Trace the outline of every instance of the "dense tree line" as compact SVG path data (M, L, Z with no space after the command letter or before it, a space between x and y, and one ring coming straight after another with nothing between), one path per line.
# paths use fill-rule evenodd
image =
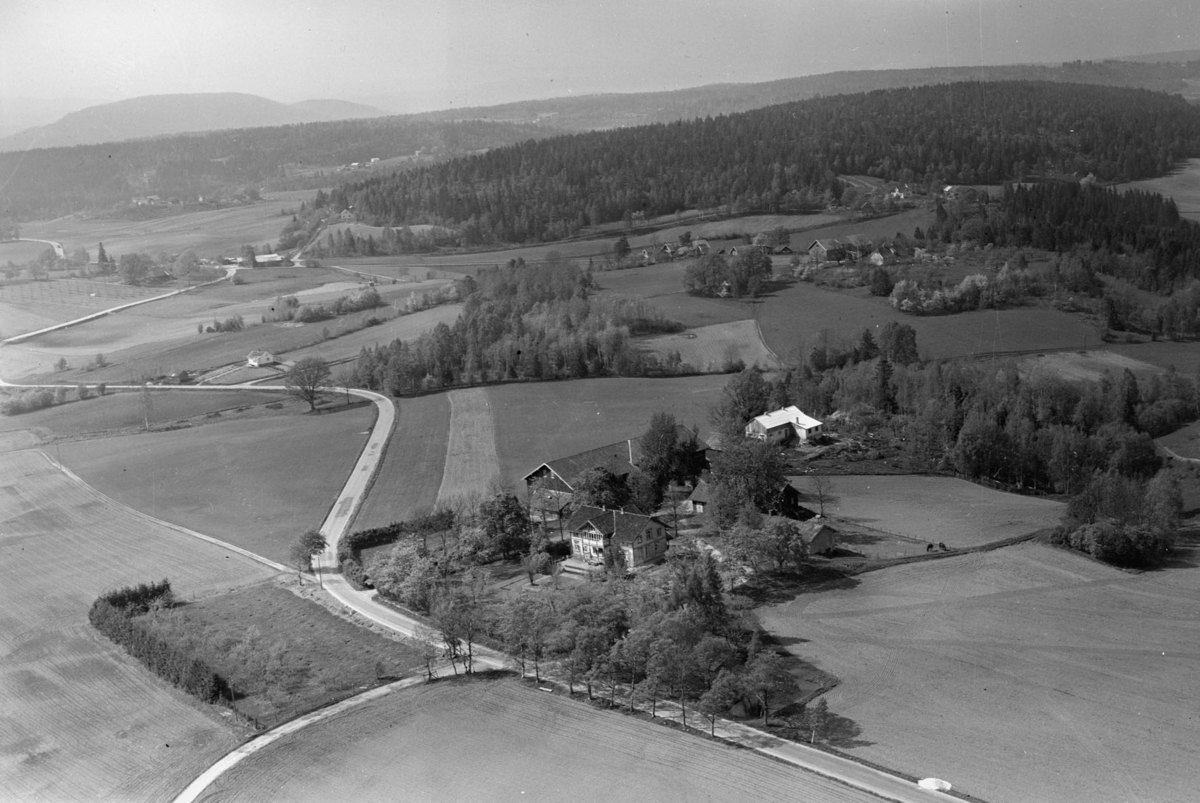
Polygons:
M901 446L903 455L914 469L950 471L967 478L1030 492L1062 494L1076 499L1111 500L1106 504L1074 502L1062 532L1063 541L1122 563L1150 560L1160 554L1173 531L1162 524L1178 516L1177 496L1165 491L1173 484L1152 440L1200 417L1200 396L1196 381L1171 370L1142 381L1127 369L1116 378L1106 374L1097 382L1073 382L1048 373L1024 374L1011 362L997 364L898 362L871 354L866 333L858 346L834 348L837 360L828 364L826 351L768 381L740 375L729 382L725 402L713 414L730 434L764 410L792 403L820 419L841 412L841 427L850 431L889 432ZM1111 501L1139 496L1162 503L1131 505L1118 517ZM1113 547L1114 532L1121 536L1122 548Z
M991 183L1033 175L1093 173L1101 179L1131 179L1164 174L1180 159L1200 154L1200 111L1177 97L1138 90L1031 82L962 83L819 98L715 118L582 134L525 142L403 174L373 178L334 190L334 208L352 207L365 221L376 225L435 224L460 227L463 244L546 241L570 236L586 225L618 221L637 210L650 217L698 207L804 210L839 199L842 189L839 174L865 174L905 182Z
M399 116L186 134L112 143L0 153L0 173L7 178L0 188L0 207L17 220L51 217L83 210L104 210L130 202L131 196L155 194L193 202L198 197L231 197L238 189L255 188L286 178L289 167L332 166L412 154L421 148L446 158L554 133L547 127L482 121L434 122ZM322 176L322 186L352 174L345 173Z
M122 588L104 595L94 602L89 612L89 620L94 627L159 676L205 702L214 702L230 696L228 683L205 662L191 651L162 637L139 618L152 611L174 605L173 593L167 580L158 583Z
M1167 293L1200 276L1200 224L1180 218L1175 202L1158 194L1137 190L1120 191L1072 181L1006 185L998 204L966 204L951 210L939 210L938 220L927 233L948 243L951 239L998 246L1034 247L1062 253L1076 251L1087 257L1087 270L1124 279L1143 289Z
M457 292L465 307L453 326L443 323L410 342L396 340L387 345L362 349L352 375L356 385L397 395L461 384L614 375L640 375L661 369L655 358L634 348L632 336L677 330L681 327L664 319L644 302L615 297L603 298L590 294L593 286L591 272L553 257L543 264L529 266L519 259L501 267L483 270L456 283Z

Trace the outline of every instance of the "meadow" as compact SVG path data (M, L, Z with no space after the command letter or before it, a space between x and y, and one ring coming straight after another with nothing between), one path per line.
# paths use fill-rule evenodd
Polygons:
M499 467L496 451L495 422L488 392L484 387L450 391L447 395L451 410L442 480L437 496L438 503L447 503L458 497L484 492L497 479Z
M831 477L832 501L826 498L825 513L831 517L925 542L943 543L952 548L973 547L1055 526L1066 509L1063 503L1043 498L1002 492L952 477L847 475ZM806 504L813 507L814 499L807 491L806 477L793 477L794 484L806 495Z
M294 574L217 595L210 596L156 615L155 629L174 635L173 642L192 641L205 661L230 682L237 695L233 708L264 727L272 727L379 684L383 679L401 676L422 662L412 648L331 613L315 601L305 598ZM314 592L317 586L309 580L307 596Z
M1182 457L1194 460L1200 460L1200 422L1194 422L1164 437L1158 439L1157 443L1170 449Z
M1191 702L1200 698L1200 679L1193 670L1200 651L1200 624L1194 615L1198 581L1195 548L1178 552L1174 567L1132 575L1075 554L1032 542L991 551L909 564L857 575L837 587L801 593L792 600L758 609L759 622L777 637L803 639L805 658L842 680L826 697L832 713L852 719L861 729L857 745L844 747L851 755L921 777L932 775L949 780L958 792L987 800L1054 800L1063 803L1188 800L1195 796L1192 768L1200 758L1200 721Z
M658 336L640 341L639 345L664 360L669 355L677 353L684 364L693 366L697 371L720 372L726 363L741 360L746 366L757 366L767 371L779 367L778 359L765 347L755 321L745 320L694 328L682 333Z
M94 632L87 620L87 611L98 594L125 585L168 577L181 599L193 599L260 581L274 573L263 565L144 519L107 501L58 470L39 453L28 451L5 454L0 463L0 541L6 553L0 632L6 658L0 664L0 685L4 690L4 749L0 764L0 798L8 800L167 800L242 739L243 731L158 680L116 646Z
M0 241L0 265L6 265L10 262L19 265L35 260L50 247L47 243L25 240L18 240L14 241Z
M1159 178L1126 183L1118 186L1120 190L1135 189L1155 193L1174 199L1182 217L1195 221L1200 222L1200 159L1189 159L1176 170L1165 176Z
M200 211L143 221L111 218L87 218L76 215L45 221L30 222L21 225L24 236L61 242L68 253L77 248L88 248L93 256L98 243L103 242L107 253L117 258L120 254L138 252L175 254L191 248L202 257L235 256L244 244L259 246L276 240L292 214L280 215L281 210L298 209L302 200L311 200L316 191L266 193L262 201L246 205Z
M287 358L294 361L312 356L322 357L328 361L356 358L362 349L387 344L396 339L411 341L442 323L452 326L462 310L460 304L448 304L406 315L397 316L380 325L369 327L286 353ZM391 315L392 310L382 310Z
M175 287L161 288L138 287L79 279L57 279L49 281L35 281L0 285L0 340L86 316L121 304L174 292Z
M290 563L289 549L301 533L321 526L366 442L376 412L373 405L359 404L338 411L307 414L297 404L275 415L219 420L184 429L60 443L62 461L96 489L135 509L228 542L281 563Z
M226 803L274 799L304 802L347 798L368 800L394 797L399 788L408 800L638 801L669 803L700 800L747 801L769 800L838 803L863 800L865 793L762 756L537 690L513 679L478 678L429 684L399 691L284 738L238 765L207 790L205 800ZM470 756L471 771L463 772L463 756Z
M690 427L699 426L702 438L709 428L708 410L717 400L728 378L722 374L692 377L653 379L601 378L552 383L524 383L489 387L487 391L495 423L496 445L501 480L515 488L522 477L542 462L640 435L648 428L651 416L659 411L674 414L678 423Z

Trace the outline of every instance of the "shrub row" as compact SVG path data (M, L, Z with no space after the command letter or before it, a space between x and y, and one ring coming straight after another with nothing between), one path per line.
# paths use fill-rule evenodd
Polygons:
M373 528L353 532L339 541L337 553L340 570L349 583L360 589L365 587L365 577L361 559L361 550L368 548L393 543L407 535L428 535L451 529L454 525L454 512L448 509L441 509L414 519L390 524L383 527Z
M94 602L89 612L89 622L99 631L156 674L204 702L215 702L233 697L228 682L201 659L191 654L188 649L175 646L157 635L136 617L159 605L169 606L174 600L168 580L157 583L126 587L102 596Z
M43 409L51 406L54 402L55 392L49 389L42 389L23 393L3 399L0 403L0 413L11 416Z

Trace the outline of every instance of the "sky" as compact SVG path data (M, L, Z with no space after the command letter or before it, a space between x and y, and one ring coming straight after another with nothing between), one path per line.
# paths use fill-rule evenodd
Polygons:
M0 0L0 97L116 99L152 94L237 91L291 103L312 97L387 102L389 111L417 111L577 94L663 90L723 82L752 82L844 70L1067 61L1200 48L1200 13L1190 0L650 0L324 0L315 4L295 0Z

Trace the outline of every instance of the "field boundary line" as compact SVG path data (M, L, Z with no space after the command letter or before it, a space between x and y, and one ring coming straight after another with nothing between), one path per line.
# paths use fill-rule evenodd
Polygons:
M329 706L301 716L262 734L236 747L194 780L174 799L174 803L194 803L206 789L227 772L241 762L285 737L305 728L368 702L384 697L394 692L420 684L424 679L418 674L343 700Z
M762 332L760 324L757 318L753 318L757 334L760 342L763 347L776 363L775 367L779 369L783 368L783 363L774 351L766 342Z
M243 556L281 572L289 572L293 569L255 553L193 530L162 520L119 502L104 494L89 484L64 465L55 460L48 454L40 449L15 450L18 451L30 451L40 455L48 462L71 480L106 504L140 519L204 541Z

